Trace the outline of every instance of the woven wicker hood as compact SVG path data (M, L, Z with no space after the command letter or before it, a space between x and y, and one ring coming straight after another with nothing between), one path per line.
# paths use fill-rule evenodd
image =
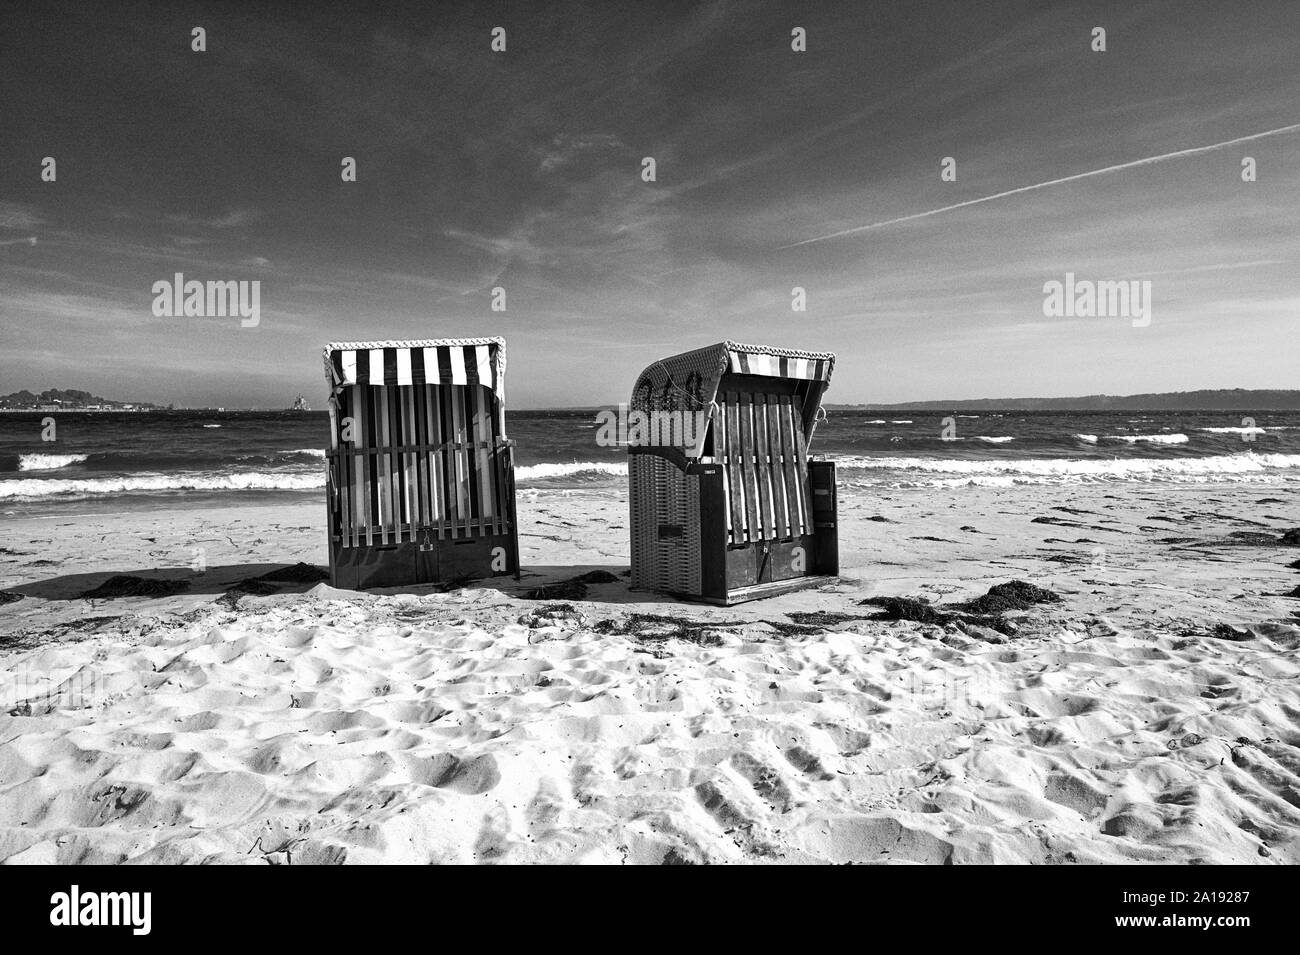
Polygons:
M802 412L805 434L811 439L822 394L828 386L835 361L834 353L806 351L770 346L759 346L726 341L663 359L648 366L638 378L632 393L630 410L651 413L658 411L681 412L708 410L715 404L720 386L727 375L752 375L806 381L810 384ZM680 448L689 458L701 457L705 436L701 431L692 446Z

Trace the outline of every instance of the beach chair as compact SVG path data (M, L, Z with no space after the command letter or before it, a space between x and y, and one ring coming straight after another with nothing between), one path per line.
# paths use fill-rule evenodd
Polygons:
M504 408L505 342L499 338L462 339L331 343L325 349L325 370L329 386L330 446L326 453L330 569L333 586L354 589L404 586L519 573L512 442L506 439Z
M637 379L628 413L632 586L725 605L824 583L838 573L837 505L834 463L809 459L809 447L834 364L833 354L737 344L727 341L653 363Z

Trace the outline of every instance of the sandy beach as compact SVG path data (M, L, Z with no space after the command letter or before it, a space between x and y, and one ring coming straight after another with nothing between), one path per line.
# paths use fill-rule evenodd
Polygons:
M58 516L6 518L0 553L0 608L0 860L10 863L227 862L318 863L417 862L1293 863L1300 860L1300 600L1300 504L1287 484L1105 484L841 491L841 582L732 608L691 605L628 590L627 493L608 489L521 492L523 579L479 582L459 590L361 593L334 590L300 567L282 580L243 581L326 560L321 503ZM1017 579L1061 598L975 621L952 607ZM165 596L83 597L116 574L184 582ZM941 622L875 619L884 608L860 601L896 595L929 599ZM528 591L593 572L590 583L568 584L557 599L530 599Z

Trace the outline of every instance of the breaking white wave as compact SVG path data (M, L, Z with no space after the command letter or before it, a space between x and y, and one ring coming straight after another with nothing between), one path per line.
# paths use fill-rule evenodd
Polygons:
M1240 434L1261 434L1266 433L1266 429L1261 427L1205 427L1196 429L1203 432L1225 434L1231 433Z
M1179 433L1171 434L1133 435L1110 435L1104 436L1103 440L1112 441L1121 441L1131 444L1140 442L1144 443L1167 444L1181 444L1189 442L1187 435Z
M1166 444L1172 445L1189 443L1187 435L1181 433L1141 435L1107 435L1099 437L1095 434L1077 433L1072 436L1079 441L1094 445L1101 441L1123 442L1131 445L1139 443ZM1203 430L1217 430L1215 429L1199 429Z
M552 478L570 477L580 475L611 475L624 476L627 472L626 462L567 462L565 463L543 463L517 467L515 472L516 480L522 481Z
M109 477L90 479L24 479L0 482L0 499L40 499L65 496L90 496L139 492L257 490L311 490L325 486L324 470L319 473L267 473L249 472L222 474L141 474L124 477Z
M923 483L1000 485L1052 483L1083 483L1109 481L1140 480L1179 482L1252 480L1281 478L1300 479L1300 454L1262 454L1249 451L1237 454L1196 458L1074 459L965 460L904 457L846 457L838 459L837 464L843 472L893 472L879 477L883 480L904 481L897 486L910 486L897 472L913 472L928 476ZM940 482L929 475L945 476Z
M88 457L84 454L19 454L18 471L43 470L52 470L84 462Z
M1011 442L1015 440L1013 436L976 436L974 440L995 444Z

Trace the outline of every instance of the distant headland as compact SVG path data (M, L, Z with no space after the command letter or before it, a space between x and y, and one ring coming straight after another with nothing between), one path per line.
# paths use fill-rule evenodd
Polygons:
M144 402L128 402L102 398L85 391L74 389L48 389L37 394L24 389L7 395L0 396L0 410L13 411L140 411L163 410L165 406Z

